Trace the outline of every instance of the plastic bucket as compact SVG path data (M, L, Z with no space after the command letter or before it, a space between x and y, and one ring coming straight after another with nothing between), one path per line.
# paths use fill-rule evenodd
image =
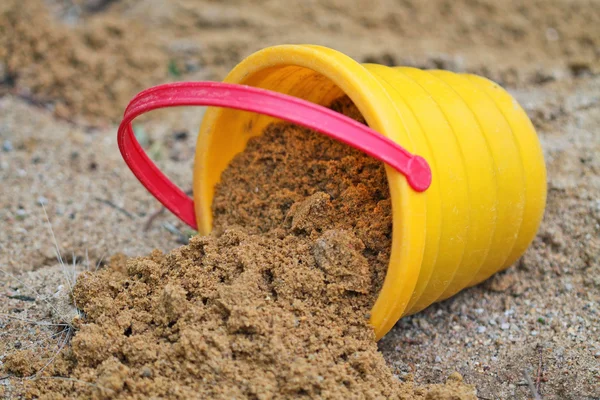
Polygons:
M405 175L386 164L393 214L393 236L391 254L385 282L371 313L370 322L378 339L385 335L402 316L417 312L487 278L515 262L524 252L535 236L543 215L546 198L546 172L542 151L533 126L524 111L510 95L496 84L478 76L440 71L424 71L412 68L362 64L332 49L310 45L283 45L265 49L248 57L230 72L224 82L261 88L289 95L325 106L344 94L353 101L371 128L412 152L423 157L429 164L433 178L431 185L425 192L414 191ZM194 171L194 212L199 234L209 234L212 224L211 207L216 183L233 157L244 149L249 138L259 135L274 118L266 115L224 108L208 108L198 138Z

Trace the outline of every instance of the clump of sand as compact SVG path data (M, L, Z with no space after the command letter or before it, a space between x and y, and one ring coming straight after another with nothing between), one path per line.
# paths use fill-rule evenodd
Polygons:
M261 137L252 139L244 152L237 156L224 173L213 204L216 230L212 235L192 238L189 244L165 254L157 250L145 258L114 257L108 269L81 275L74 292L74 300L86 315L68 350L61 355L61 372L49 369L46 374L61 373L71 379L29 384L31 396L54 395L106 398L144 397L259 398L426 398L475 399L475 388L462 382L460 375L452 375L447 384L417 387L396 377L379 352L368 320L370 309L382 283L389 255L391 231L391 209L383 165L367 156L313 132L283 123L269 126ZM6 366L17 374L24 364L17 355Z

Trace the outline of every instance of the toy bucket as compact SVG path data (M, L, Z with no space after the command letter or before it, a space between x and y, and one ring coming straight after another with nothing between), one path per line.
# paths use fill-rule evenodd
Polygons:
M179 102L162 105L205 104L237 108L208 108L198 138L194 171L194 199L178 209L173 203L187 197L177 189L148 161L131 133L130 122L135 116L159 106L150 104L155 92L146 93L149 103L131 103L118 133L121 151L128 164L146 187L169 208L204 235L211 231L212 220L211 207L215 186L233 157L244 149L249 138L260 135L266 126L283 115L269 111L269 93L278 92L293 106L291 98L325 106L344 94L353 101L374 133L343 116L339 120L347 125L337 125L323 106L313 108L324 115L303 118L287 115L286 119L321 131L361 149L385 162L393 212L393 230L391 255L385 281L371 312L370 322L378 340L403 316L417 312L487 278L515 262L524 252L535 236L543 215L546 198L546 171L541 147L532 124L523 110L511 96L496 84L478 76L441 71L425 71L413 68L362 64L332 49L310 45L284 45L267 48L248 57L232 70L224 82L269 90L261 101L252 101L235 85L222 92L212 92L208 86L183 96L173 93L170 98L185 98ZM141 163L152 169L156 179L144 181ZM373 135L388 138L380 143L364 144ZM206 95L212 100L199 103L192 100Z

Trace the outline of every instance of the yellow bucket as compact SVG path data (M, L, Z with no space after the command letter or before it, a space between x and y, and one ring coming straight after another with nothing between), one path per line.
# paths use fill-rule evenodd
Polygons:
M470 286L477 284L514 263L524 252L535 236L543 215L546 198L546 171L541 147L532 124L523 110L511 96L496 84L478 76L441 71L425 71L414 68L361 64L335 50L313 45L283 45L264 49L248 57L232 70L224 82L254 86L290 95L325 106L344 94L352 100L371 127L429 162L434 179L426 192L418 193L410 188L404 176L390 167L386 167L393 212L393 235L391 255L384 285L372 310L370 322L378 339L385 335L402 316L417 312ZM211 231L212 221L211 207L215 187L222 173L235 155L243 151L249 138L260 134L274 118L263 115L230 109L208 108L198 136L194 175L194 200L199 232L205 235Z

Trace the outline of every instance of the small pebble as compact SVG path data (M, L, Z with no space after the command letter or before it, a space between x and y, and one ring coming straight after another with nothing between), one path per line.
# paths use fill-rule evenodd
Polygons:
M487 328L483 326L479 326L478 328L477 326L477 332L479 333L483 333L485 332Z
M441 363L442 360L440 356L436 356L435 359L435 363Z
M504 330L508 330L510 328L510 324L508 323L505 323L501 324L501 329Z
M546 39L551 42L559 40L559 36L560 38L558 31L554 28L550 27L546 29Z
M143 367L141 371L141 376L147 378L152 377L152 370L150 368L146 367Z
M534 330L530 332L531 336L536 336L538 335L538 331Z
M10 140L5 140L3 143L3 151L7 152L11 152L14 149L12 144Z
M187 140L189 135L187 131L183 130L174 133L174 139L180 141Z

